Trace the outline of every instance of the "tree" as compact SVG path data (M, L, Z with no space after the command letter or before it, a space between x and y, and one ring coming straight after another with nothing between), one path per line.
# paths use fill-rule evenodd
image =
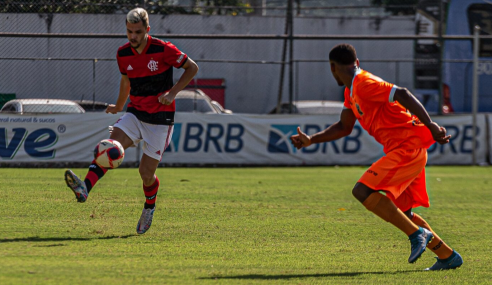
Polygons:
M132 9L138 7L144 8L151 14L211 14L234 15L248 13L252 11L241 7L247 7L247 4L243 4L241 0L205 0L205 7L201 8L196 5L193 7L185 7L177 5L171 5L169 0L152 1L146 0L51 0L6 0L0 8L0 13L79 13L102 14L110 14L118 12L126 13ZM231 8L234 6L241 6L238 8ZM225 6L230 6L227 8L220 8Z

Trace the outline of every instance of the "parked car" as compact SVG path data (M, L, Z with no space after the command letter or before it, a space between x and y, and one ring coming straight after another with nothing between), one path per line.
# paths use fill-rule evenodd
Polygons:
M232 114L233 112L231 110L225 109L223 107L220 103L214 100L211 100L210 102L214 108L218 113L228 114Z
M102 112L106 110L109 104L109 103L99 101L87 100L72 100L81 106L86 112L97 111L98 111Z
M232 111L225 109L217 102L213 100L202 91L199 89L192 90L183 90L178 93L175 99L176 103L176 112L192 112L216 114L232 114Z
M15 99L9 101L4 105L0 111L2 113L25 114L54 114L77 113L85 113L85 110L78 104L70 100L58 99Z
M343 102L339 101L312 100L302 100L300 101L294 101L292 113L295 114L317 115L336 114L340 114L343 108ZM289 102L285 102L281 104L280 110L280 114L289 114ZM276 106L268 113L271 114L276 114Z

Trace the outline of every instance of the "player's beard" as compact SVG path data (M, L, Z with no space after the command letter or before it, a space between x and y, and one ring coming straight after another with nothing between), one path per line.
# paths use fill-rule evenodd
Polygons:
M136 42L136 45L134 45L134 43L130 41L130 43L132 47L132 48L137 49L138 49L141 44L141 42Z

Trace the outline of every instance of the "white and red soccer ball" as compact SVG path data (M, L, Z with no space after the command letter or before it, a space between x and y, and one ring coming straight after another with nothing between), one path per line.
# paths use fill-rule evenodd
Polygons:
M100 166L104 168L108 168L112 169L116 168L121 165L124 159L124 149L118 141L110 139L104 139L97 144L94 150L94 156L96 163Z

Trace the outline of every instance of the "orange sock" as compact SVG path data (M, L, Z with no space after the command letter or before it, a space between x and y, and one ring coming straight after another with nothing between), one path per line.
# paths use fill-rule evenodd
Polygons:
M428 244L427 247L428 248L437 255L439 259L445 259L449 257L450 257L453 252L453 249L451 248L445 243L443 241L431 228L429 225L422 217L415 213L413 213L412 222L419 226L427 229L433 233L434 237Z
M392 224L398 228L402 231L408 236L417 231L420 228L415 224L399 209L396 206L390 199L378 192L374 192L362 203L367 209L375 214L384 220Z

